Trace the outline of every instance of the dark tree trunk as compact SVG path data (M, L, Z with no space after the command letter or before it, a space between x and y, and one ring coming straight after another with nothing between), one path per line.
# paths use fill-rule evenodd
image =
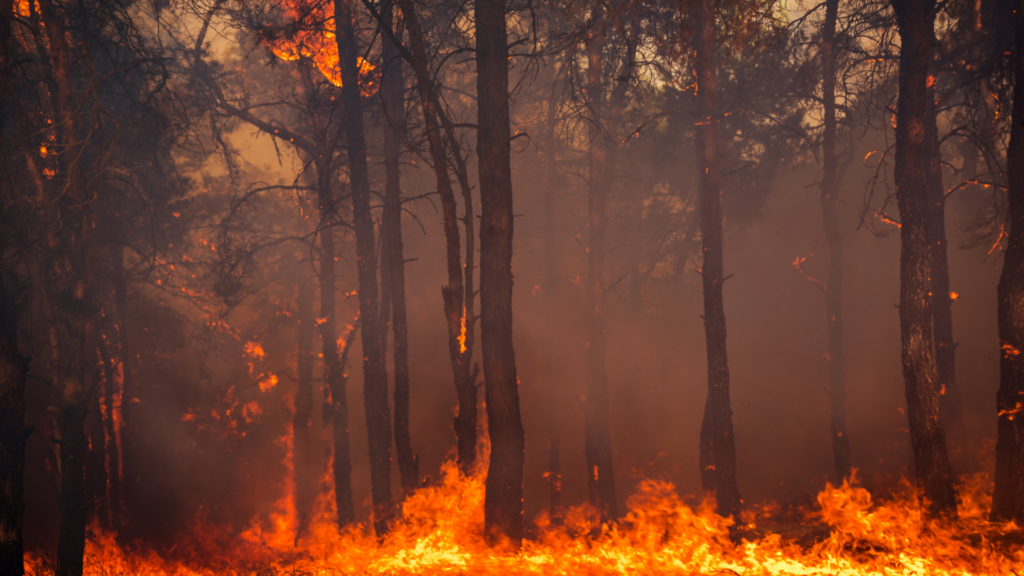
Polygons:
M108 468L108 483L109 491L107 501L107 505L110 527L116 532L120 532L121 504L120 460L117 439L117 422L115 414L116 377L114 363L104 338L98 338L97 341L103 369L103 381L105 385L103 389L104 417L104 434L106 442L106 460ZM120 257L120 248L113 253Z
M927 109L925 121L924 152L930 219L931 300L936 362L937 371L941 420L947 434L951 460L957 473L968 472L970 464L970 453L966 445L966 434L960 385L956 378L955 363L956 345L953 338L952 302L947 252L948 246L945 227L945 191L942 178L941 155L936 118L936 93L933 80L927 92Z
M89 360L87 364L89 372L88 388L92 390L90 406L87 410L88 454L86 473L87 503L92 514L98 521L101 528L109 530L109 504L107 496L107 478L105 466L106 450L104 439L105 433L103 423L103 415L100 404L105 400L98 394L100 389L99 385L101 381L94 351L96 347L87 351Z
M720 515L737 515L742 507L736 477L736 458L729 387L730 383L726 344L726 321L723 305L723 222L720 192L720 174L718 141L717 76L715 60L716 43L715 4L698 0L691 4L695 23L694 46L694 67L697 85L697 137L696 142L699 172L699 213L703 255L702 274L708 371L708 392L700 435L700 465L703 488L706 494L714 498Z
M1018 0L1016 7L1016 33L1015 78L1010 141L1006 159L1009 209L1007 225L1008 242L1004 257L1004 263L997 291L998 298L997 311L1000 352L1000 384L997 394L998 428L995 481L991 516L994 521L1016 520L1019 524L1024 521L1024 408L1024 289L1024 1Z
M836 51L835 34L839 0L827 0L825 19L822 32L822 85L824 116L823 150L824 172L821 190L821 201L824 229L829 252L829 264L827 284L825 290L827 331L828 339L828 373L831 420L830 432L838 482L848 479L852 468L849 441L846 424L846 410L845 353L843 341L843 323L842 300L844 262L844 246L837 215L837 201L839 185L836 145L837 124L835 98Z
M892 0L901 37L898 107L897 111L895 180L901 221L900 304L899 310L902 346L902 356L909 424L917 478L932 514L955 514L957 506L943 427L940 419L938 386L932 339L931 280L931 225L924 157L928 91L927 87L933 23L933 2L929 0Z
M318 233L320 239L319 260L320 318L323 322L318 322L322 343L323 375L325 390L329 391L330 403L325 400L325 426L331 422L333 451L332 460L337 522L342 527L354 521L355 515L351 482L351 451L348 427L347 376L344 372L344 363L339 355L337 338L336 287L334 228L338 220L332 183L334 172L332 143L320 118L318 98L311 78L309 64L300 69L309 107L313 110L312 119L317 156L314 160L317 176L318 209L320 218Z
M430 153L441 203L445 236L448 285L442 288L442 297L447 324L449 350L458 402L458 413L453 422L457 443L457 463L464 473L470 473L476 460L477 426L477 371L470 369L475 333L475 314L473 285L474 265L474 238L473 203L463 156L450 122L445 116L429 71L426 44L413 2L409 0L398 0L410 37L410 49L406 55L416 75ZM466 234L466 258L464 267L461 261L457 211L457 206L448 172L448 160L444 139L448 142L463 196L465 215L463 222Z
M588 80L587 93L589 109L592 116L588 157L589 162L588 185L588 237L587 252L588 274L585 304L587 317L586 374L586 394L584 403L585 429L585 453L587 469L589 501L600 512L604 521L618 518L609 414L609 396L606 367L605 287L605 241L608 219L607 206L609 191L614 175L617 146L607 140L616 138L616 119L612 110L606 110L603 53L606 32L600 23L587 40L588 66Z
M319 468L313 445L312 415L313 403L313 369L315 357L313 353L313 344L315 324L313 309L316 285L310 281L302 281L297 287L298 334L297 339L297 383L294 401L294 412L292 421L294 440L294 471L296 491L296 506L299 523L299 534L303 533L307 527L315 505L317 490L317 473Z
M542 199L543 284L541 293L546 314L549 322L553 320L557 311L555 299L555 281L557 277L554 233L555 229L555 199L556 189L560 185L555 130L557 122L555 98L553 93L548 103L546 166L546 182ZM549 439L548 470L549 494L549 514L553 524L560 525L563 520L562 499L560 441L561 434L560 417L563 408L562 397L558 389L558 380L549 376L545 385L547 421Z
M482 212L480 238L481 246L481 277L480 281L482 353L485 383L485 395L491 451L485 494L485 536L495 541L504 536L516 548L520 547L523 534L523 501L524 432L521 419L512 332L512 298L513 198L510 163L510 126L508 82L508 50L504 0L475 0L478 119L478 154Z
M66 407L61 411L60 465L60 506L61 512L60 537L57 554L57 576L81 576L83 572L87 510L87 503L85 499L84 475L87 455L87 449L84 435L86 412L82 404L74 404Z
M135 451L136 430L133 415L133 401L139 396L134 376L128 325L128 293L124 267L124 247L118 246L112 250L113 280L118 344L121 367L121 460L121 497L125 508L118 508L120 514L116 524L123 525L131 520L127 512L132 506L132 498L139 480L138 468L136 464Z
M58 173L63 182L53 202L60 208L61 226L49 234L49 267L46 288L47 309L51 315L52 378L60 397L60 538L57 555L57 576L82 576L86 520L88 507L85 483L85 469L88 453L85 427L89 404L94 397L86 383L87 358L94 358L95 343L92 339L92 315L95 309L91 285L93 278L90 265L93 224L85 166L81 165L87 145L82 137L73 102L76 89L66 31L52 0L39 0L40 12L45 28L50 54L53 83L56 89L52 95L54 122L59 128L59 144L62 150Z
M379 319L379 301L374 223L370 205L370 186L368 172L362 106L358 77L357 51L351 0L334 0L342 89L343 122L346 139L353 204L359 286L358 296L362 328L361 339L363 350L364 399L369 450L371 485L375 529L378 535L386 533L393 512L390 477L391 457L391 424L385 356L384 324Z
M382 292L388 292L382 299L382 310L391 305L394 348L394 401L395 413L394 428L396 452L402 488L408 492L418 486L418 457L414 454L410 434L410 388L408 358L408 328L406 307L403 240L402 236L400 170L401 144L397 127L404 117L404 87L402 62L396 45L386 36L383 41L383 58L385 67L382 77L380 94L385 115L384 148L386 179L384 217L382 251L387 259L386 276L382 274ZM383 16L388 24L394 21L392 5L388 3ZM401 26L396 26L396 35L401 39ZM381 314L384 322L388 320L389 314L385 311Z
M0 464L0 542L0 574L20 576L24 573L22 528L24 504L25 443L29 431L25 427L25 382L29 362L20 355L17 339L17 299L10 281L3 270L0 277Z

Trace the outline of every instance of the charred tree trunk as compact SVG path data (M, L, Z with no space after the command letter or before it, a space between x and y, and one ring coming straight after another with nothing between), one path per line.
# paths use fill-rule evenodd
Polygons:
M21 576L24 572L22 527L23 521L24 497L25 442L29 432L25 426L25 384L28 367L28 360L21 356L18 345L17 296L5 270L0 277L0 463L0 521L0 573Z
M331 423L333 452L332 461L337 522L342 527L354 521L355 515L351 482L351 451L348 427L347 376L344 372L344 364L339 354L337 338L336 287L334 228L338 221L337 209L332 182L334 173L333 154L333 139L328 139L319 111L320 104L311 77L309 64L305 63L300 70L313 125L316 154L314 161L317 177L318 210L320 218L318 229L320 244L318 255L320 265L319 276L320 306L318 323L322 345L324 390L329 391L330 403L325 400L323 421Z
M554 234L555 226L555 195L559 182L558 158L555 131L557 120L554 93L548 103L546 166L546 181L542 200L543 284L541 293L548 320L555 318L556 304L554 297L555 281L557 277ZM559 416L563 407L562 396L557 390L557 379L549 377L546 387L547 423L549 438L548 470L549 494L549 514L553 524L559 525L563 522L562 500L560 441L561 433Z
M390 292L382 298L382 308L391 305L394 351L394 403L395 411L394 428L396 452L402 488L408 492L418 486L418 456L414 454L410 434L410 388L408 358L408 328L406 307L403 241L402 237L400 169L401 145L397 126L401 121L404 111L404 87L402 63L397 47L389 38L383 38L384 67L380 92L385 116L384 147L386 182L383 230L387 246L387 280L382 273L382 283ZM386 23L394 22L392 5L388 3L384 15ZM401 27L396 26L396 36L401 39ZM386 322L389 316L385 311L381 319Z
M929 0L892 0L901 37L898 107L897 111L895 180L901 221L900 304L899 311L901 331L903 372L905 382L909 424L917 478L932 514L956 514L956 496L953 486L944 430L940 419L939 392L932 340L931 280L931 228L924 154L928 92L927 88L933 23L933 2Z
M113 279L117 334L121 367L121 403L120 407L121 417L121 497L125 507L118 507L119 513L118 526L131 521L126 512L131 509L132 498L139 479L135 457L135 432L132 405L138 394L132 367L133 366L128 329L128 301L127 286L124 270L124 247L118 246L112 250Z
M604 522L618 517L610 427L608 382L606 369L605 302L606 291L604 266L606 250L605 239L608 220L607 206L609 191L614 175L617 146L608 140L614 140L616 120L606 108L605 100L603 52L606 32L600 25L587 39L588 67L588 105L592 116L588 157L589 163L588 186L588 241L587 252L588 274L585 306L587 315L586 380L586 395L584 403L585 429L585 452L590 503L600 511Z
M294 401L293 427L294 441L294 470L296 490L296 507L298 515L300 534L306 529L315 505L317 490L317 464L313 446L312 427L313 391L313 367L314 363L313 344L315 320L313 312L315 285L309 281L302 281L297 288L298 333L297 338L297 383Z
M89 352L87 364L87 387L93 391L90 406L87 410L88 456L86 472L87 504L92 515L103 529L109 529L109 503L107 497L107 478L105 466L106 454L104 438L103 415L101 408L102 398L98 393L100 380L94 346Z
M718 141L717 78L715 59L716 44L715 3L710 0L696 0L692 5L695 30L694 39L694 67L697 85L697 150L699 174L699 213L703 258L701 273L703 286L704 316L708 369L708 392L700 435L700 465L704 492L714 498L719 512L722 516L738 515L742 506L736 478L736 459L729 385L729 374L726 343L726 321L723 305L723 221L720 192L721 183Z
M1016 25L1015 83L1013 100L1010 142L1006 157L1009 208L1008 221L1008 242L998 289L998 332L1000 343L1000 384L997 394L998 424L995 482L991 515L994 521L1016 520L1018 524L1024 521L1024 413L1024 356L1021 352L1024 348L1024 1L1018 0L1016 4Z
M88 506L85 482L85 469L88 453L85 427L89 404L93 396L87 385L87 358L93 357L87 350L95 350L92 321L95 310L91 284L91 234L94 229L83 161L87 145L82 137L74 101L76 90L67 33L53 0L38 0L48 42L55 92L51 95L55 126L60 126L58 139L61 150L58 172L62 182L52 201L59 208L60 226L49 233L48 276L46 283L46 295L49 306L53 380L60 397L60 454L61 458L60 491L61 526L57 555L57 576L81 576L83 569L86 521Z
M442 209L446 248L448 285L442 288L442 297L447 324L449 350L458 402L458 413L453 422L457 443L457 463L464 473L470 473L476 460L477 426L477 371L470 369L475 333L475 314L473 285L474 251L473 203L463 156L452 127L445 115L429 71L425 39L412 0L398 0L402 15L410 36L410 48L404 55L414 70L424 118L429 149ZM462 190L465 213L463 220L466 236L466 258L464 267L461 261L457 211L457 205L448 171L448 157L445 146L445 140L455 161L455 170Z
M106 442L105 450L108 469L107 477L109 490L107 504L110 527L116 532L120 532L121 504L120 457L118 449L117 436L117 421L115 417L116 374L113 361L104 338L97 338L98 346L103 369L103 381L105 385L103 390L104 414L104 434ZM119 256L120 249L113 252Z
M839 0L827 0L821 50L822 60L822 85L824 118L823 149L824 171L821 193L821 201L824 229L829 252L829 263L828 276L825 292L828 345L828 374L831 417L830 432L837 476L840 483L849 477L852 469L849 441L846 424L846 412L845 351L843 341L843 323L842 300L844 261L844 247L837 214L837 201L839 185L836 145L837 126L835 97L836 53L835 34Z
M957 472L968 472L970 455L966 445L966 434L960 385L956 378L955 364L956 344L953 338L952 303L947 251L948 247L945 226L945 192L942 175L940 143L938 138L936 93L933 77L927 92L927 108L925 121L924 152L930 220L931 302L937 372L941 421L946 431L951 459Z
M504 537L516 548L520 547L523 534L523 502L524 433L521 419L512 332L512 286L513 196L510 163L510 124L508 84L508 51L504 0L475 0L478 115L478 153L482 213L480 237L481 247L481 277L480 281L482 346L486 404L491 454L485 489L485 536L495 541Z
M347 142L354 219L359 285L358 298L362 325L361 340L363 348L364 400L368 440L375 530L379 536L387 532L389 522L393 514L390 477L391 457L391 428L385 355L384 325L379 318L379 301L374 223L370 205L370 191L361 98L358 80L358 66L352 6L351 0L334 0L342 91L343 124Z

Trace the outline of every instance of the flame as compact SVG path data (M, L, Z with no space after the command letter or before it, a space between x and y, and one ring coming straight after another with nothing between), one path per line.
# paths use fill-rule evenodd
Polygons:
M324 77L336 87L342 87L333 6L332 2L312 2L308 0L285 0L280 6L287 15L294 30L265 42L275 55L285 61L297 61L304 58L312 61ZM371 96L376 89L374 76L375 67L362 57L358 57L359 76L364 96Z
M228 573L293 574L569 574L576 575L645 574L685 575L700 574L890 576L1018 573L1024 563L1024 552L1017 547L994 544L1018 528L1013 524L992 524L987 521L991 483L983 473L962 478L958 521L929 520L912 484L905 480L893 500L877 504L855 478L838 486L827 485L818 495L816 508L803 510L793 526L815 538L802 544L764 528L780 518L778 506L753 507L737 520L716 515L708 501L695 508L685 504L672 483L644 479L628 501L629 514L617 525L602 524L596 510L586 504L566 510L562 523L553 523L544 512L535 519L533 534L518 553L488 546L483 537L484 485L489 451L485 444L474 472L465 476L453 461L444 464L440 481L411 493L402 506L401 515L385 538L378 540L367 523L340 529L333 524L332 494L323 493L307 529L299 531L295 501L292 430L278 442L286 449L282 495L265 518L254 520L245 531L233 536L224 528L199 522L164 556L142 548L122 549L113 536L93 527L86 551L86 575L133 574L148 576L211 576ZM41 576L47 572L42 557L28 555L28 575Z
M460 349L460 353L462 354L466 353L467 349L466 344L467 331L466 318L466 311L465 306L463 312L461 319L461 323L460 334L458 338Z

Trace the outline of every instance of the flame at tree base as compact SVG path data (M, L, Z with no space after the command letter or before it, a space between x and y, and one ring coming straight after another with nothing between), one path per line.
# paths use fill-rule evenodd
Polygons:
M845 575L1024 574L1024 560L1019 529L1013 524L995 525L986 521L990 483L979 474L961 486L960 518L954 522L928 520L908 483L903 486L904 496L876 506L865 489L846 483L840 487L827 486L817 497L819 509L804 512L803 521L786 520L790 527L820 526L817 542L797 543L760 527L776 522L771 507L745 514L744 525L730 536L733 521L714 514L707 505L696 510L684 504L671 483L645 479L629 501L629 514L615 526L598 525L593 510L585 505L568 510L561 525L553 525L543 513L535 522L535 537L525 542L518 553L488 547L483 538L483 510L486 458L482 458L474 474L465 477L451 461L443 466L441 482L418 490L407 498L391 533L380 542L365 524L339 530L331 520L330 495L323 496L316 518L302 536L298 535L291 481L269 522L256 522L242 534L230 535L222 528L197 524L169 558L153 552L125 552L110 534L94 531L86 550L86 574L98 576L132 575L149 576L403 574L564 574L568 575L643 574L800 574ZM36 556L28 561L28 574L36 576L53 572Z

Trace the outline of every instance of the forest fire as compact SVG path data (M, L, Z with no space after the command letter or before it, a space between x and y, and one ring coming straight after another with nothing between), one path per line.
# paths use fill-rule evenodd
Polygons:
M1024 0L819 0L548 0L0 0L0 576L282 576L468 574L823 576L1024 576Z
M537 518L532 535L518 553L494 547L482 538L484 491L488 450L484 445L481 460L470 475L464 475L452 461L444 465L438 483L414 491L403 504L401 516L386 537L379 539L364 524L339 530L334 520L333 493L320 496L312 523L300 532L293 481L289 475L273 511L236 535L199 520L167 553L124 550L113 535L95 530L86 547L87 575L210 576L221 574L638 574L888 575L1014 575L1024 564L1018 526L988 522L990 482L983 474L970 477L962 486L958 519L929 519L910 484L904 484L891 501L878 503L853 479L836 488L830 485L817 495L815 506L782 514L778 507L753 508L744 514L740 524L719 516L707 505L687 506L670 483L645 479L628 501L628 514L616 525L601 524L595 510L586 505L570 508L558 524L545 514ZM29 557L27 574L39 576L49 573L45 559ZM282 438L288 449L287 469L292 472L292 437Z

